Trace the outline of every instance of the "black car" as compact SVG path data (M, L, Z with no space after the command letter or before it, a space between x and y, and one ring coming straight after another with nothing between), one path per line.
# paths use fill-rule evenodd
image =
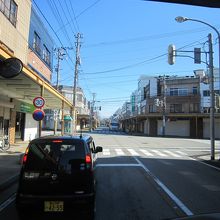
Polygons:
M85 210L90 216L92 219L94 212L95 190L94 163L96 159L96 153L101 152L103 147L95 147L95 146L92 136L46 136L31 141L23 157L23 162L21 170L18 189L16 199L16 206L19 215L22 219L26 217L27 211L34 210L34 212L40 211L46 213L63 213L66 211L75 209L78 210Z

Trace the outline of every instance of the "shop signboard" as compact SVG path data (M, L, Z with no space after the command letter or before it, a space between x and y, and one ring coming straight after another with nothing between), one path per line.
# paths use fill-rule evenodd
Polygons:
M31 104L23 102L19 102L16 106L16 110L20 112L27 113L33 113L35 109L35 107Z

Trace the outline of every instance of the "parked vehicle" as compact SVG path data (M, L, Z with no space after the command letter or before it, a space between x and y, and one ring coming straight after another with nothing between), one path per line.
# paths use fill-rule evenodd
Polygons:
M27 215L27 211L33 210L34 212L41 211L45 213L63 213L69 210L85 210L88 214L89 218L93 219L94 214L95 194L95 188L94 165L97 153L102 151L102 147L95 147L95 146L92 136L75 137L77 136L45 136L31 141L25 153L21 170L18 189L16 199L16 205L18 213L21 219L25 218Z

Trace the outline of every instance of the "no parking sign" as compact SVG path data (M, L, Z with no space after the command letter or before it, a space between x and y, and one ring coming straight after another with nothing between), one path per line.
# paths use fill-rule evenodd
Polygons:
M39 109L37 109L33 112L33 116L34 120L39 121L40 121L44 118L45 114L43 110Z

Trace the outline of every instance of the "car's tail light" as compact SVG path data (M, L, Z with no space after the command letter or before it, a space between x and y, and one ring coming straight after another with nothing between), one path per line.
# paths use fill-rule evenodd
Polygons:
M22 164L25 164L27 160L27 156L29 151L29 147L27 147L25 153L23 157Z
M87 154L85 160L86 160L86 164L90 164L92 162L91 157L91 155L89 154Z
M62 143L64 141L60 140L54 140L51 142L56 143Z
M91 156L90 154L87 154L85 160L86 164L86 168L91 170L92 166L90 165L92 165L92 161Z

